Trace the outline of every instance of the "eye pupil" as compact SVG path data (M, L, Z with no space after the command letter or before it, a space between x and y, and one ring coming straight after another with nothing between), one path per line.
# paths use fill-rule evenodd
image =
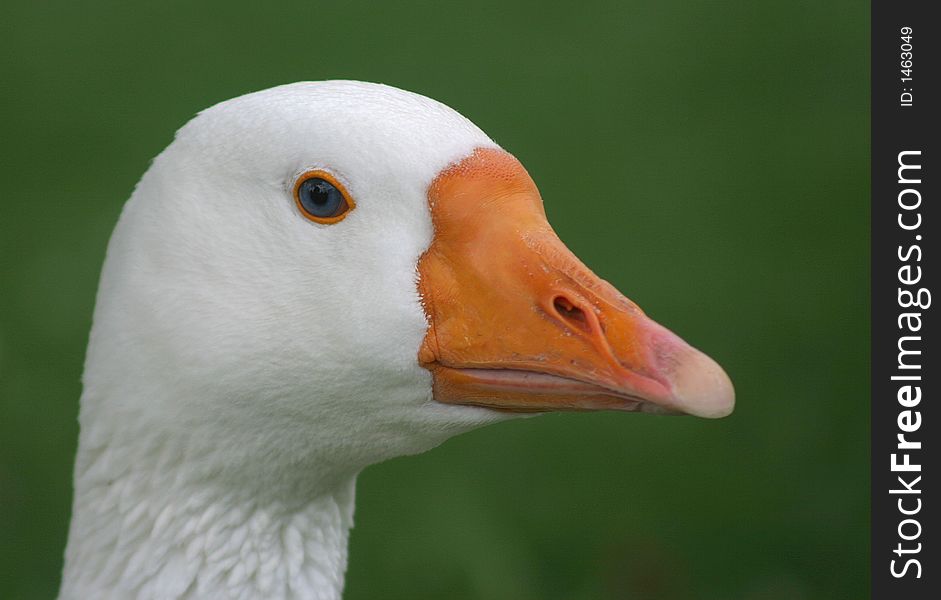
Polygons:
M318 205L326 205L330 200L330 195L331 187L326 186L326 182L320 181L311 186L311 190L310 193L312 202Z
M298 199L303 210L315 218L327 219L339 216L346 211L348 206L342 192L333 184L323 178L313 177L303 180L298 189Z

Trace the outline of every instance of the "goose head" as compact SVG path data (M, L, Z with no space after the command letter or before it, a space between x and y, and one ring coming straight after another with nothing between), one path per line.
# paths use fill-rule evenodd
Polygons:
M557 237L547 222L540 194L521 164L463 116L433 100L386 86L352 81L290 84L224 102L201 113L179 131L171 145L155 159L125 207L111 241L101 281L84 376L80 449L76 467L76 511L109 482L135 476L144 488L216 489L232 495L299 503L343 482L371 463L423 451L462 431L513 416L559 410L618 410L720 417L732 411L734 391L722 368L663 327L582 264Z

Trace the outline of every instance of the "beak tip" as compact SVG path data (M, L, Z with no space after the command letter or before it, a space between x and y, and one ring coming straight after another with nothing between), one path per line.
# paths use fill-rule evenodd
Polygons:
M675 407L689 415L713 419L726 417L734 411L735 395L733 384L727 374L714 360L694 349L684 359L674 373L672 378Z

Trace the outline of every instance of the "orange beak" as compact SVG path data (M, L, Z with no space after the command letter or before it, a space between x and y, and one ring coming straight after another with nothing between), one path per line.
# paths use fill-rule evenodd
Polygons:
M726 417L734 407L734 390L728 377L714 361L644 315L640 308L584 266L558 238L547 221L538 189L521 164L502 149L478 149L472 156L440 173L428 191L435 234L434 241L419 262L419 289L430 326L419 353L420 363L432 372L434 399L442 403L472 405L514 412L609 409L663 413L685 413L705 417Z

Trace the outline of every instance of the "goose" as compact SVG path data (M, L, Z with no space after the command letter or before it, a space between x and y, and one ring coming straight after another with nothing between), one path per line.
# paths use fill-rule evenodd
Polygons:
M721 367L652 319L573 256L549 226L538 189L520 162L459 113L434 100L389 86L350 80L287 84L222 102L200 113L178 131L170 145L153 160L123 209L108 246L99 285L83 375L73 503L59 598L339 599L342 595L357 476L367 465L428 450L454 435L495 422L543 412L610 410L723 417L734 408L734 387Z

